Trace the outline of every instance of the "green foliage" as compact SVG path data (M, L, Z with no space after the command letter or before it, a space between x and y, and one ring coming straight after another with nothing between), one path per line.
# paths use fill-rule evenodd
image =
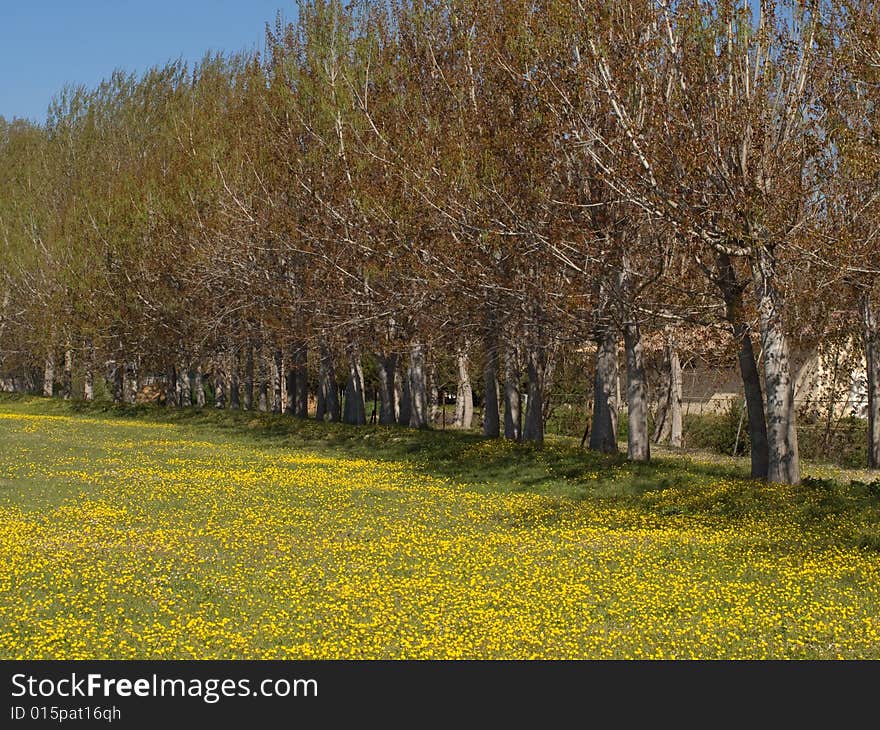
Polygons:
M832 424L830 432L825 424L820 422L808 424L799 427L798 431L800 455L804 458L828 461L845 466L856 468L864 466L867 462L867 423L864 419L846 418Z
M727 408L720 414L685 415L683 421L685 447L711 450L721 454L742 456L749 453L750 447L747 418L742 399L736 399L731 401Z
M867 437L865 420L850 418L835 424L829 437L824 424L820 423L800 424L798 430L800 457L808 460L829 462L851 468L861 468L866 462ZM742 400L732 402L729 408L720 414L686 415L684 419L685 447L703 449L721 454L743 456L750 454L750 444L747 416L742 409ZM734 455L734 447L737 442L737 432L739 446Z

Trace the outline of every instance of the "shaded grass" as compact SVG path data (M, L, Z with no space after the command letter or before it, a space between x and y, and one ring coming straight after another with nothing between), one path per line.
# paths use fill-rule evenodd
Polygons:
M606 455L580 449L576 439L550 436L542 445L487 439L475 433L451 430L417 430L399 426L354 426L295 418L285 415L204 408L170 409L148 404L116 405L105 401L88 403L0 393L0 405L8 404L21 413L92 416L181 426L185 434L200 438L222 437L237 443L265 448L326 453L391 462L404 461L429 476L457 480L482 493L532 493L563 500L619 503L661 515L709 514L737 518L752 515L783 514L800 524L817 523L828 517L849 514L880 521L880 479L870 472L823 464L804 463L802 485L772 489L749 478L748 458L723 457L705 452L684 453L661 448L648 464L627 462L624 444L617 455ZM847 538L847 544L873 544L873 532L861 532ZM723 490L705 491L705 485L714 481L730 485Z

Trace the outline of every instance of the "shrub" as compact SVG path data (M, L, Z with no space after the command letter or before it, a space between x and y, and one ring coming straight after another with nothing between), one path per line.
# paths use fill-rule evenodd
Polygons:
M750 452L750 444L747 418L744 414L742 399L734 399L725 410L717 414L686 415L684 419L684 438L686 447L705 449L728 455L744 455Z
M826 461L850 468L863 468L867 460L867 442L866 421L856 418L847 418L836 422L829 433L825 423L800 420L798 431L799 451L801 458L813 461ZM686 415L684 421L685 447L704 449L728 455L733 455L742 456L750 453L750 443L747 414L743 411L743 399L733 400L726 410L718 414Z

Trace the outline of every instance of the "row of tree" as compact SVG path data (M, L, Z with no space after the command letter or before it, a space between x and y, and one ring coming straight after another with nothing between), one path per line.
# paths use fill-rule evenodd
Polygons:
M263 54L211 55L191 69L178 61L138 76L117 72L96 88L67 88L54 100L45 123L0 122L0 370L23 379L39 365L46 393L73 394L74 370L81 368L84 398L93 397L96 377L107 376L114 399L122 400L139 373L162 374L168 405L201 404L208 374L218 403L308 415L311 392L317 417L364 424L364 363L376 372L381 422L429 426L437 364L451 359L459 376L459 424L472 419L470 371L479 368L484 434L541 441L555 365L589 349L593 366L591 449L616 452L618 400L626 400L629 459L650 457L649 411L659 401L656 434L681 442L680 348L699 349L723 335L737 356L746 400L754 477L789 483L800 481L791 349L859 341L867 363L869 465L880 466L880 328L876 314L880 245L880 3L867 0L745 1L397 0L345 3L334 0L302 0L295 24L269 26ZM664 351L669 384L652 400L646 376L646 348ZM618 394L621 342L625 388Z

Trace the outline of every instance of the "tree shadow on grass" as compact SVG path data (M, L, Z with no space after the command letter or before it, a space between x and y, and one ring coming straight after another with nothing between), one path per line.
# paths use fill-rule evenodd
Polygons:
M405 460L424 473L498 491L526 491L577 498L592 496L634 496L651 491L683 487L696 477L740 478L744 475L736 468L723 465L701 463L684 458L661 458L646 464L628 463L624 454L608 455L579 449L575 440L553 440L540 445L485 438L478 433L449 430L415 430L400 426L354 426L296 418L287 415L205 408L166 408L150 404L118 405L106 401L88 402L4 395L0 402L14 403L28 412L125 418L172 424L234 439L258 446L306 449L329 449L345 455L368 459Z
M106 402L89 403L42 398L1 395L0 402L14 404L16 409L31 413L102 415L178 425L206 436L212 435L263 448L314 450L370 460L404 461L425 475L447 479L484 493L523 492L576 501L621 502L657 515L706 514L736 518L749 515L787 512L787 518L808 524L849 511L880 513L880 490L853 482L845 484L823 480L808 480L796 487L768 485L750 479L745 465L719 463L681 456L664 456L647 463L628 462L623 452L611 456L580 449L575 440L552 439L540 445L485 438L476 433L447 430L416 430L398 426L356 426L320 422L278 414L198 408L176 409L144 404L121 406Z

